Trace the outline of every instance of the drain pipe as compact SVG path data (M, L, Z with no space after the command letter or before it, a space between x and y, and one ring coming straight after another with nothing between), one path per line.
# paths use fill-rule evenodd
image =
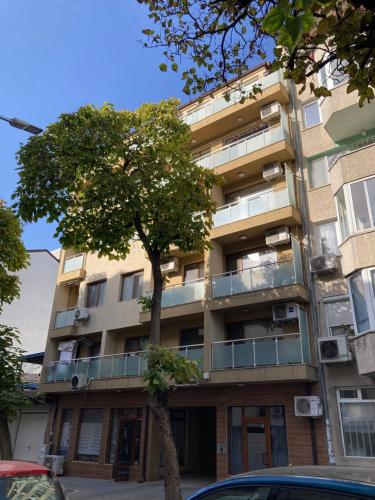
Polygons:
M303 167L303 158L299 124L298 125L297 105L296 86L293 81L289 81L291 93L291 98L293 111L292 122L296 154L296 159L301 180L299 188L300 204L300 208L302 215L302 227L304 239L306 242L306 251L308 263L313 253L308 225L308 207L307 203L305 185ZM318 359L318 375L321 388L321 398L323 410L323 417L325 421L325 427L327 442L327 449L330 464L335 464L336 461L333 449L330 423L329 410L327 398L327 387L324 369ZM317 354L319 351L319 345L318 341L319 335L319 320L315 290L316 289L315 282L312 278L311 274L308 270L307 275L307 281L308 287L311 292L310 294L312 314L313 334Z

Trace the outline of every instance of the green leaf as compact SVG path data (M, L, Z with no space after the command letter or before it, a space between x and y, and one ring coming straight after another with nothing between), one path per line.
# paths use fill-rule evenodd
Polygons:
M155 33L154 30L150 29L144 29L143 28L142 33L148 36L152 36Z
M161 63L159 66L160 71L165 72L169 69L168 68L166 64L165 63Z
M173 63L171 67L174 72L177 72L178 70L178 65L177 63Z
M283 26L285 19L285 15L280 7L273 7L268 13L265 17L262 24L264 30L268 33L274 34Z

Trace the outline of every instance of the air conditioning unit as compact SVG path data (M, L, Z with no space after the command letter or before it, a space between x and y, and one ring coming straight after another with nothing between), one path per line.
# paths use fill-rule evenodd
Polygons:
M288 244L290 241L290 232L288 226L282 226L277 228L268 230L266 232L266 245L271 246L276 246L284 244Z
M267 181L269 182L275 179L279 178L283 176L283 168L280 162L273 162L271 163L263 166L263 178Z
M319 396L295 396L294 399L295 412L295 416L308 417L318 417L322 415L322 407L321 402Z
M319 355L321 363L334 363L351 361L352 357L352 353L350 352L346 335L341 335L337 336L323 337L318 339L319 345Z
M88 308L76 308L74 314L74 320L77 321L84 321L88 320L90 314Z
M63 475L64 463L64 459L65 457L61 455L46 455L44 461L44 466L48 468L53 471L56 475Z
M71 387L76 390L79 390L84 388L87 387L88 383L88 380L87 375L83 374L76 374L71 376Z
M328 254L324 255L321 255L310 258L310 268L312 273L321 274L329 273L333 272L337 269L337 265L336 256L333 254Z
M177 272L178 270L178 258L174 258L160 265L161 272L164 273Z
M280 116L281 108L279 103L275 101L271 103L261 107L260 112L260 116L263 121L269 121L276 117Z
M273 304L272 308L273 312L273 319L275 322L279 322L294 321L298 319L298 305L294 303L281 303L279 304Z

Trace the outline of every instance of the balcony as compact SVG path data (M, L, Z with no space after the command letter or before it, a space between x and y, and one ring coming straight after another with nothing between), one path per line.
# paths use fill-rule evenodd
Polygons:
M138 352L116 354L96 357L75 359L62 362L58 361L48 363L46 368L45 383L60 382L70 381L72 376L78 374L84 375L89 380L107 379L131 377L141 377L147 368L147 361L145 358L145 351ZM193 345L169 348L181 356L191 360L195 360L200 368L202 368L203 362L203 344Z
M84 260L84 254L77 254L65 259L63 269L61 273L58 278L58 285L67 285L75 283L85 279L86 272L83 268Z
M54 327L55 329L68 327L69 326L73 326L74 322L74 315L76 307L72 308L70 308L65 310L57 311L56 313Z
M234 91L230 92L229 101L226 101L222 94L214 98L208 96L203 103L199 103L186 106L186 109L191 111L183 112L182 118L191 128L196 144L206 142L216 136L223 135L238 127L238 123L236 119L240 117L245 122L250 122L259 117L260 107L273 101L277 101L284 104L288 103L289 97L283 83L283 76L281 71L267 75L257 76ZM247 92L256 84L260 84L262 88L262 93L257 95L255 99L247 98L242 104L240 101L243 95L240 90Z

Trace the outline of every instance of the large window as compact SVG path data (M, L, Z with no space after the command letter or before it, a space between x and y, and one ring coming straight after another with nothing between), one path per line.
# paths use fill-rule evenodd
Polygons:
M375 329L375 268L365 268L353 274L349 279L349 283L357 333L361 333Z
M340 226L341 238L344 239L352 232L362 231L368 229L375 228L375 176L369 178L344 185L339 191L336 196L337 208Z
M71 409L66 409L62 411L61 426L59 445L57 452L60 455L66 456L68 453L71 435L74 411Z
M102 280L94 283L90 283L87 288L88 288L87 293L86 307L94 307L102 305L104 303L104 299L106 284L106 280Z
M338 392L338 397L344 452L346 456L357 457L371 457L375 458L375 386L368 386L370 387L358 389L340 389Z
M317 158L311 161L310 166L310 187L317 188L329 184L330 180L328 170L328 161L329 161L327 156L322 156L324 157Z
M137 299L141 297L143 293L143 272L137 272L132 274L124 275L122 278L121 296L120 301L128 301L133 299Z
M329 223L320 224L316 227L317 243L317 250L319 254L330 254L339 255L339 252L337 239L336 224L335 222L327 222Z
M319 103L318 99L308 103L303 106L304 122L305 128L308 128L321 123L321 117L320 112Z
M329 335L335 336L336 335L354 335L354 321L351 307L349 297L330 297L323 300L324 301L328 331Z
M100 451L103 421L103 409L82 409L79 435L79 439L77 451L77 460L96 462L98 461Z

